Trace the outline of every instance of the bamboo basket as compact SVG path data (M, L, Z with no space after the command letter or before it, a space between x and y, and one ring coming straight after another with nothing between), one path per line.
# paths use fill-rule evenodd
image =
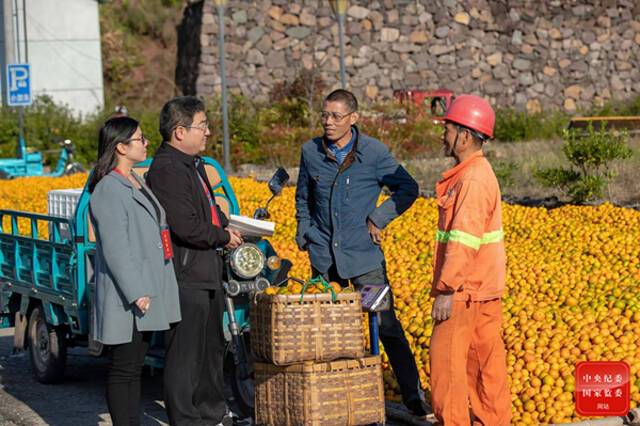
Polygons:
M365 358L319 363L308 362L289 366L277 366L270 364L254 363L255 383L255 412L257 425L282 426L317 426L362 425L385 422L384 390L382 378L380 356L371 356Z
M339 293L333 302L330 294L292 295L257 295L256 304L251 311L251 345L254 356L258 359L267 361L276 365L287 365L307 361L330 361L341 358L362 358L365 354L365 340L360 293Z

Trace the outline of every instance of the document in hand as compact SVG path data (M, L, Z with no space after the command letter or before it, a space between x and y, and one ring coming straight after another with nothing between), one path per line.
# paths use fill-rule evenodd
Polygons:
M244 216L235 215L231 214L228 227L239 232L244 236L257 237L265 237L272 236L274 232L275 224L274 222L259 220Z

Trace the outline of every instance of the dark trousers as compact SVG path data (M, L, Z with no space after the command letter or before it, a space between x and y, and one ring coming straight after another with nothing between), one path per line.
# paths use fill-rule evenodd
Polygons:
M221 422L226 413L224 386L223 366L225 343L222 324L224 308L223 291L179 288L179 293L182 318L181 322L174 324L167 333L167 346L164 371L164 398L170 424L175 426L192 425L215 425Z
M141 389L141 372L151 337L151 332L139 332L134 324L134 328L131 342L124 344L115 345L111 346L109 356L111 361L108 372L107 387L107 402L110 415L114 426L129 425L140 425L140 414L139 410Z
M393 295L390 310L381 312L379 327L380 339L387 354L402 394L403 400L406 404L422 399L419 375L414 357L401 325L395 314L393 307ZM339 277L334 264L327 273L322 274L326 280L337 282L346 287L350 281L357 288L364 285L387 285L388 281L385 268L383 267L348 280ZM312 268L312 275L317 277L320 273Z

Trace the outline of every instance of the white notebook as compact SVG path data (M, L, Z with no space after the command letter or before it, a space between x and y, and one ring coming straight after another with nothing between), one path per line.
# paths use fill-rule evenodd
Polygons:
M228 227L239 232L244 236L261 237L268 237L273 235L275 227L275 223L269 221L259 220L244 216L235 215L231 214Z

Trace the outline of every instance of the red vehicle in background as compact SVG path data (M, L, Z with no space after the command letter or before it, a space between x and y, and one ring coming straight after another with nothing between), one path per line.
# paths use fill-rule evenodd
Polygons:
M404 104L408 104L411 106L415 106L431 114L435 122L442 122L442 118L455 97L454 92L448 89L439 89L435 91L429 91L416 89L414 90L398 90L394 91L394 98Z

